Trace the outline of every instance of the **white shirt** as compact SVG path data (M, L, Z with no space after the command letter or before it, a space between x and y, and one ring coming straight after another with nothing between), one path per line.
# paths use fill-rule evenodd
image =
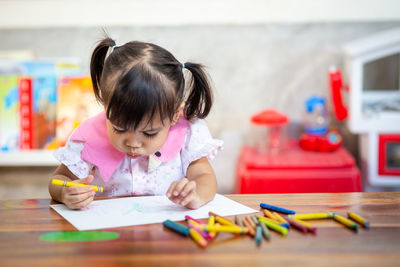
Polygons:
M116 196L139 195L164 195L172 182L177 181L186 176L186 172L190 163L203 157L207 157L210 160L214 158L218 151L222 149L223 141L217 139L213 139L204 121L197 118L194 122L190 122L182 149L173 159L167 162L162 162L160 166L152 172L148 172L149 157L145 156L134 159L126 155L109 180L104 182L98 169L92 164L82 159L81 154L85 144L81 142L69 140L65 146L56 150L53 155L72 172L76 176L81 179L87 177L92 168L94 177L92 184L103 187L103 193L96 192L96 196L105 196L109 197Z

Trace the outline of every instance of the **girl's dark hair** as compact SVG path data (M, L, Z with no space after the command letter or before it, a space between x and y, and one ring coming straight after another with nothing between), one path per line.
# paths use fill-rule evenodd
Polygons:
M205 118L208 114L211 108L213 100L209 81L202 65L189 62L184 63L184 67L192 73L189 88L185 88L185 82L182 65L172 54L163 48L153 44L135 41L116 47L113 39L106 37L95 47L91 58L90 71L95 95L98 101L105 106L107 118L114 124L125 129L136 128L146 115L149 121L158 113L162 121L167 117L171 122L182 101L186 102L184 109L184 115L186 119Z

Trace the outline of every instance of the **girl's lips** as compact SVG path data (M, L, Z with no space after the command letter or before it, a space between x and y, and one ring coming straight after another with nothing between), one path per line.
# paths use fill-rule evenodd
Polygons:
M137 158L141 156L141 155L127 153L127 155L131 158Z

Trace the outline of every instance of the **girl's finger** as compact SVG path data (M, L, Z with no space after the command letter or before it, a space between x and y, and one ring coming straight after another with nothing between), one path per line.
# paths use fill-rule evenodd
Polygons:
M191 181L186 184L181 192L180 196L184 197L188 195L190 192L195 190L196 188L196 183L193 181Z
M94 195L93 197L93 195L88 198L78 203L75 203L74 205L74 209L81 209L89 205L93 200Z
M94 196L94 192L88 192L86 193L85 193L77 195L72 195L70 198L72 204L76 204L85 200L89 198Z
M90 187L80 186L70 186L72 187L67 187L64 189L66 193L72 195L76 195L89 192L91 192L94 190Z
M88 177L78 180L77 181L78 183L87 184L91 184L94 179L94 176L91 174L89 174Z
M188 183L188 179L186 178L182 178L176 185L174 190L173 191L173 195L176 196L180 195L181 192L185 185Z
M197 195L195 191L191 191L185 198L184 197L180 203L180 205L184 206L191 202L193 200L194 200Z
M171 198L173 190L174 190L177 182L175 181L173 182L172 182L166 193L167 197L170 198Z

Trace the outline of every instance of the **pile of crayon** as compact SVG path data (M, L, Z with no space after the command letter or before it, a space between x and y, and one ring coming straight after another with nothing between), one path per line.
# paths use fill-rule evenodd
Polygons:
M168 220L162 222L164 226L176 232L185 236L189 236L201 247L205 247L213 240L214 240L219 232L226 232L234 234L250 235L254 238L257 245L261 244L263 238L269 241L271 237L270 230L286 236L290 227L305 233L311 233L316 234L317 228L309 224L306 220L323 219L333 219L351 229L357 231L359 224L366 228L369 228L369 222L353 212L347 212L349 219L332 212L320 213L296 214L295 211L279 207L264 203L260 203L261 210L264 214L260 215L244 216L243 220L236 216L235 222L209 211L208 223L203 223L189 216L185 216L186 225Z

